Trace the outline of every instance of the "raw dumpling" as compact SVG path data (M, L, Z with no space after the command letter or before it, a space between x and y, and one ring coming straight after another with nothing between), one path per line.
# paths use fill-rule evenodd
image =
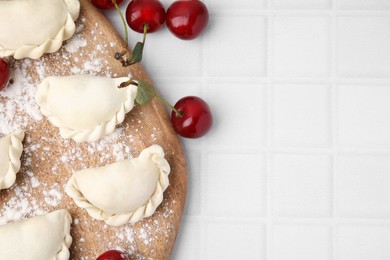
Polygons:
M99 220L104 220L107 224L115 226L136 222L144 218L153 215L156 209L163 200L163 193L169 185L169 179L170 167L167 161L164 157L164 150L158 145L153 145L141 151L140 157L121 161L103 167L87 169L74 173L68 182L66 189L66 193L73 198L76 204L81 208L85 208L92 217Z
M121 83L130 79L126 77L118 78L107 78L88 75L74 75L63 77L48 77L42 81L37 90L36 99L43 115L47 116L51 123L60 128L60 133L63 138L71 138L78 142L89 141L95 141L106 135L111 134L115 129L116 125L122 123L127 113L132 110L137 92L137 87L133 85L123 88L117 88Z
M16 175L20 169L21 164L20 159L21 155L23 151L23 147L22 142L24 137L24 133L21 129L16 131L0 139L0 190L5 189L10 187L15 183Z
M70 255L69 248L72 242L72 238L70 234L70 225L72 221L70 214L66 210L62 209L47 214L20 221L7 224L0 226L0 259L5 260L17 259L22 260L68 260Z
M11 0L0 0L0 57L12 56L16 59L29 58L35 59L39 58L45 53L52 53L57 51L62 45L63 41L69 39L75 32L75 21L79 15L80 7L79 0Z

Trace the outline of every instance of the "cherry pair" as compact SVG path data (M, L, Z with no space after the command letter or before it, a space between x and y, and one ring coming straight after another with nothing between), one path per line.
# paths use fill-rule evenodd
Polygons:
M200 35L207 25L209 17L208 11L206 5L202 2L198 0L177 0L170 5L166 13L164 8L160 1L156 0L132 0L129 4L126 10L126 19L130 29L143 34L146 23L148 27L147 33L158 31L165 21L169 30L177 37L184 40L188 40L193 39ZM108 9L115 7L111 0L92 0L92 3L99 8ZM117 4L121 4L123 0L117 0Z

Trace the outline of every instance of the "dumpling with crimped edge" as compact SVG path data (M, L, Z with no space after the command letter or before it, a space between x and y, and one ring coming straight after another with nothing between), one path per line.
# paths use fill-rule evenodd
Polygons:
M169 179L170 167L166 159L162 147L158 145L152 145L142 151L139 157L131 159L119 161L112 164L97 168L90 168L75 172L68 182L66 188L66 192L74 201L79 207L86 209L90 216L99 220L103 220L110 225L117 226L129 223L134 223L152 215L163 200L163 194L169 184Z
M44 53L52 53L57 51L62 45L64 41L72 37L75 32L75 20L79 17L80 7L79 0L14 0L10 1L4 0L0 0L0 57L12 56L16 59L28 58L37 59L41 57Z
M96 141L102 137L114 132L116 125L122 123L127 113L132 110L137 93L137 87L133 85L123 88L117 88L121 83L130 79L126 77L116 78L110 78L87 75L71 75L73 76L55 77L49 77L44 79L38 87L36 98L38 104L43 115L47 117L52 124L59 128L61 136L66 139L71 138L78 142L91 141Z
M0 259L5 260L55 260L68 260L70 256L69 248L72 242L72 238L70 234L70 226L72 219L67 210L62 209L47 214L38 216L20 221L6 224L0 226Z
M12 133L7 135L0 139L0 190L5 189L10 187L14 184L16 179L16 175L19 171L21 166L20 158L23 151L23 146L22 142L24 138L24 131L20 130L16 130L16 131Z

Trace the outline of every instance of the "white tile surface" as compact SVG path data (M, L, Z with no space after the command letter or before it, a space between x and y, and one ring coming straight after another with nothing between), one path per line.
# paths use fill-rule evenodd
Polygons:
M273 156L271 177L273 198L272 202L273 210L273 214L280 217L329 217L331 208L331 161L328 155L287 154L277 154Z
M388 245L388 241L390 241L390 227L387 226L364 225L360 226L341 226L338 231L337 252L336 260L369 260L373 259L378 260L386 260L390 259L390 248Z
M201 88L202 84L201 84L200 80L186 80L170 79L154 77L155 78L154 83L163 97L173 103L177 102L180 98L193 95L198 96L202 94Z
M279 146L325 146L329 144L330 138L330 99L329 86L325 85L307 84L275 84L273 87L273 98L272 103L273 117L273 128L272 132L274 145Z
M208 3L209 11L211 12L215 12L216 10L220 11L224 11L226 10L230 11L243 10L254 9L258 10L262 10L267 4L267 0L255 0L237 1L233 1L226 5L226 1L220 0L206 0L208 1L203 1Z
M255 223L229 222L228 225L214 221L211 221L206 224L206 234L205 247L206 251L204 259L206 260L225 259L237 259L260 260L265 260L265 234L263 226Z
M209 104L214 113L220 115L214 119L214 127L207 137L207 142L212 145L232 145L236 147L245 146L259 147L265 145L266 115L266 110L265 99L266 101L265 85L263 84L249 82L243 85L238 81L234 83L210 83L207 89ZM245 134L242 132L245 127Z
M390 147L390 104L388 101L390 97L390 87L387 85L377 85L372 84L368 85L340 85L338 88L339 93L338 100L338 109L339 141L341 146L352 147Z
M215 115L215 125L207 137L197 140L183 140L190 163L188 203L181 230L171 259L215 259L234 260L238 259L277 260L390 260L389 242L390 238L390 191L390 101L390 0L252 0L240 1L205 0L211 15L209 27L201 37L193 41L181 41L173 37L166 28L148 38L143 63L161 93L173 103L182 96L197 95L208 101ZM122 30L120 21L114 12L106 12L118 30ZM142 35L131 32L130 37L133 45ZM162 0L166 8L172 1Z
M339 6L344 9L359 9L363 10L372 9L379 10L386 9L390 9L390 2L387 0L338 0Z
M329 260L331 256L330 252L331 246L331 235L330 228L326 226L306 225L274 225L272 233L272 255L271 259L276 260L289 260L293 259L306 260Z
M336 178L337 187L338 209L340 215L344 217L362 218L367 217L390 218L390 194L389 190L390 184L390 155L341 155L338 159L337 163Z
M202 161L201 154L197 152L188 151L187 153L189 170L190 174L188 176L188 183L187 198L185 210L184 214L189 215L197 215L201 214L201 201L202 195L201 197L202 191L202 178L201 165Z
M390 44L390 17L386 16L382 17L358 16L339 17L337 21L337 58L338 62L337 71L340 76L355 77L390 77L390 50L388 47Z
M300 9L304 8L311 9L330 8L330 0L272 0L273 6L277 8L283 8L290 9L288 8Z
M266 75L266 25L265 18L260 16L248 16L225 15L212 17L210 22L213 27L213 33L208 36L218 40L208 41L205 48L205 60L206 64L205 73L210 76L243 77L253 76L260 77ZM250 25L255 23L255 27ZM195 54L199 55L199 51Z
M177 241L175 245L173 254L176 259L182 259L195 260L200 259L202 249L201 242L202 225L200 221L195 219L184 217L182 221L182 227L178 236Z
M207 173L205 177L206 185L206 207L205 214L213 216L246 217L259 217L265 215L265 164L264 156L260 154L223 154L218 153L207 156Z
M329 63L330 23L330 19L326 17L311 17L289 16L277 16L274 20L274 26L273 30L274 37L273 41L274 53L274 75L280 77L308 77L325 76L329 74Z
M152 34L148 37L144 52L144 60L145 64L153 64L154 70L153 77L188 77L201 75L202 62L200 53L202 51L200 43L195 46L191 45L186 41L180 41L172 36L172 34L168 33L157 32L156 34ZM172 66L167 66L166 59L167 59L166 54L163 50L171 49L174 45L174 60L182 66L176 66L172 68ZM133 36L138 38L138 42L142 40L142 35L132 32ZM201 39L197 40L201 42ZM160 61L162 62L155 62Z

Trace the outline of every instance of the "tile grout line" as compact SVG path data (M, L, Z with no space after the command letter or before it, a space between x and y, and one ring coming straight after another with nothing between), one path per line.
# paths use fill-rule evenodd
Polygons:
M331 146L333 151L331 157L331 172L330 176L331 180L331 191L330 195L331 205L331 211L332 223L330 227L331 234L330 235L330 256L329 254L330 259L335 260L336 258L337 239L336 224L338 220L336 212L337 191L336 182L336 160L335 156L338 145L337 139L338 133L337 119L338 117L336 88L337 76L337 17L338 4L337 0L332 0L332 4L331 27L331 36L330 52L331 62L330 66L331 76L331 98L330 102L331 116Z
M340 148L334 149L331 147L286 147L269 147L254 148L250 145L238 147L232 147L228 145L213 145L208 148L208 152L221 152L224 154L230 154L234 153L241 154L256 154L261 153L266 154L268 151L272 153L300 154L310 154L319 155L327 154L332 155L336 153L344 153L356 155L375 155L390 156L390 148L384 148L383 149L377 148L362 148L356 147ZM192 151L197 151L201 152L201 148L191 148Z
M213 15L216 17L227 16L231 17L254 16L275 16L273 15L303 17L305 16L310 17L327 16L331 16L334 14L341 16L387 16L390 14L390 10L372 10L356 9L344 10L328 8L316 9L297 9L291 8L289 9L273 9L269 10L247 9L221 10L221 12Z
M335 222L332 218L326 217L309 217L291 216L292 215L284 217L275 217L275 222L279 224L288 224L311 225L320 225L329 226L333 224L368 225L381 225L390 226L390 219L387 217L376 218L372 217L354 217L356 218L351 217L339 218L339 220ZM256 217L247 217L235 216L231 217L227 216L223 217L217 216L207 215L203 217L192 215L186 215L187 218L196 219L200 220L202 218L206 220L215 222L219 221L223 221L235 223L239 220L246 223L261 223L266 224L268 219L267 217L262 218Z
M205 247L207 246L206 235L206 226L205 228L206 222L205 218L206 204L206 194L208 187L206 180L205 182L203 177L207 174L206 170L206 166L208 162L207 153L204 152L206 151L201 151L200 155L201 157L201 165L200 169L201 175L200 187L201 197L201 202L199 219L200 229L200 239L199 243L200 247L200 259L205 259L205 251L206 253Z
M266 113L267 111L266 120L266 188L266 212L265 235L265 260L272 260L272 198L272 153L273 137L272 133L273 125L273 81L274 67L273 69L274 51L273 46L274 32L273 28L274 24L274 16L269 14L266 18L267 32L267 44L266 48L267 52L266 58L267 60L266 73L267 77L266 96ZM272 0L268 0L268 12L272 7Z
M388 85L390 82L390 77L357 77L353 76L349 77L345 76L340 76L334 79L333 79L336 83L351 84L359 83L361 85L372 85L373 81L374 81L376 85ZM248 82L255 82L253 83L261 82L265 83L269 81L268 77L250 76L243 77L237 76L205 76L205 81L217 82L219 83L240 82L244 79ZM284 83L322 83L324 84L333 82L329 77L285 77L279 76L277 77L273 77L273 82ZM160 76L154 77L155 81L169 81L173 80L177 82L199 81L199 76L183 77L173 77L169 76L165 77Z
M201 145L200 155L201 155L201 176L200 186L201 194L200 221L201 226L200 235L201 241L199 241L201 246L199 254L201 259L206 259L207 253L206 247L207 245L207 231L205 213L207 209L207 200L206 195L209 188L208 183L204 180L204 176L208 174L206 171L208 163L208 157L209 151L205 138L202 138ZM206 103L209 95L209 89L206 66L208 65L208 60L206 56L210 54L206 46L206 42L203 36L201 43L201 78L200 82L201 86L200 93L205 99Z

